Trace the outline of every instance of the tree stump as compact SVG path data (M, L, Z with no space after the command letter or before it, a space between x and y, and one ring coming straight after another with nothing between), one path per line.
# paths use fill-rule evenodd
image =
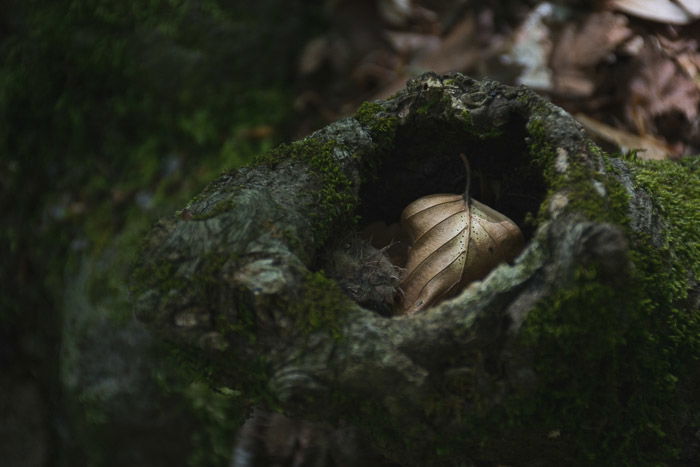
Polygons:
M224 174L176 214L160 221L147 237L130 285L138 317L192 361L213 384L229 388L241 402L309 420L354 427L364 443L398 465L544 465L697 463L700 432L700 190L698 157L676 162L644 162L632 156L610 157L599 149L570 115L531 91L453 74L442 76L429 73L410 81L406 88L388 100L364 104L354 116L334 123L305 138L264 155L252 166ZM522 228L528 245L513 264L502 264L455 296L413 316L392 315L392 302L397 292L396 269L386 248L378 248L360 233L368 224L397 222L403 208L415 199L433 193L460 193L465 182L458 153L466 153L472 167L472 196L512 218Z

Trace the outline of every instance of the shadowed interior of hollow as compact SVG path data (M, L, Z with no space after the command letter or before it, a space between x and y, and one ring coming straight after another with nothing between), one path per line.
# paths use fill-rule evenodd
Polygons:
M520 118L515 117L502 125L494 136L485 136L465 131L463 122L457 120L415 124L408 123L398 127L391 154L384 159L376 179L365 184L362 188L360 214L364 225L381 220L387 224L398 222L402 211L409 203L423 196L440 193L463 193L466 185L466 172L458 154L463 153L469 160L471 174L470 193L472 197L511 218L522 230L527 239L532 235L535 226L524 221L529 215L535 218L546 193L546 187L540 171L531 163L526 142L525 122Z

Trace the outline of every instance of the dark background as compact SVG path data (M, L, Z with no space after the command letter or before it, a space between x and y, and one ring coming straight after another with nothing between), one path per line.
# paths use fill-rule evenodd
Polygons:
M132 317L125 280L139 238L156 219L175 210L222 171L242 165L280 140L288 139L295 84L296 57L307 38L327 27L319 2L258 0L254 2L220 0L202 1L130 0L113 2L93 0L23 1L3 3L0 21L0 193L2 220L0 226L0 369L0 464L5 466L82 465L226 465L240 416L230 396L193 379L187 365L169 356L169 349L154 341Z

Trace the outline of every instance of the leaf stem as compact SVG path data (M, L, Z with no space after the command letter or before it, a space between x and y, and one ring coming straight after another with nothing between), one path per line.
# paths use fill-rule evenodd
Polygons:
M465 168L466 178L466 184L465 189L463 194L463 198L468 205L470 204L471 200L470 194L471 176L471 172L469 162L467 158L464 153L460 153L459 155L463 163Z

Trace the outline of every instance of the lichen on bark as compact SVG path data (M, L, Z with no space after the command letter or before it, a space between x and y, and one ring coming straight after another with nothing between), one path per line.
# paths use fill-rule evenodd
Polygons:
M700 425L698 399L690 388L699 381L698 224L677 218L685 210L697 213L698 183L697 163L642 163L601 153L570 115L525 88L511 88L492 81L476 81L463 76L426 74L409 82L406 88L390 99L363 105L355 116L340 121L260 159L258 164L221 177L177 215L163 221L147 238L131 287L138 316L165 338L192 351L211 366L218 383L241 392L251 404L265 405L298 417L352 425L387 458L405 465L457 465L474 462L528 465L571 464L655 464L697 460L698 448L694 435ZM331 280L325 272L334 253L345 251L364 224L395 221L406 204L426 194L461 191L464 183L458 153L466 153L473 167L473 196L507 215L522 227L529 244L512 265L504 264L457 296L411 318L385 316L352 300L352 284L335 269ZM686 181L677 191L665 185L670 173Z

